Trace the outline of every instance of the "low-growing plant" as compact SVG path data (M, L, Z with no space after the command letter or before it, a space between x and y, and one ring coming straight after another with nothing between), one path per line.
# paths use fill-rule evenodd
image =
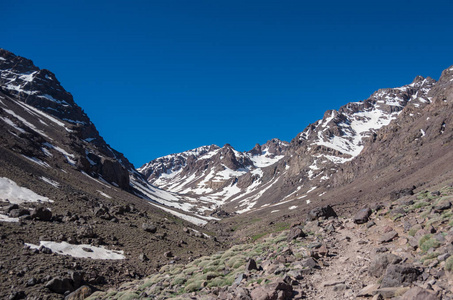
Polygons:
M445 270L449 272L453 272L453 256L450 256L446 261L444 266Z
M126 292L120 297L116 299L121 300L126 300L139 299L140 297L139 295L133 292Z
M202 281L196 281L186 285L185 289L184 287L184 292L194 292L200 290L201 288Z
M432 253L430 253L425 255L421 258L421 262L435 258L440 255L438 254L440 253L434 252Z
M424 235L419 241L419 247L423 252L427 252L428 250L432 248L436 248L440 246L440 242L433 238L432 238L430 234L426 234L428 235Z
M182 274L177 276L173 279L173 280L171 284L173 286L179 285L183 285L187 280L186 276Z
M413 235L414 237L417 231L418 231L417 228L412 228L408 231L408 235L413 237Z

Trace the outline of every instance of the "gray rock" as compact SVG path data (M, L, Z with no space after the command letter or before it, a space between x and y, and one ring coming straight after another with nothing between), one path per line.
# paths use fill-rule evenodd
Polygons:
M143 262L147 261L150 259L145 255L147 254L141 253L139 256L139 260Z
M291 242L290 241L295 239L299 237L306 237L306 234L303 232L302 228L303 230L302 226L296 226L291 228L287 238L287 242Z
M33 286L37 284L38 284L38 280L35 278L33 277L31 278L27 281L26 286Z
M79 288L65 297L65 300L81 300L85 299L90 296L93 292L93 290L88 286L84 285Z
M357 224L363 224L369 221L369 217L372 213L372 211L371 209L367 207L368 208L364 208L358 211L353 218L353 222Z
M63 294L68 291L70 292L74 291L73 283L71 279L66 278L62 279L57 277L58 278L53 278L53 279L46 283L45 287L54 292L59 294Z
M440 261L444 261L451 256L449 253L445 253L443 254L438 256L437 259Z
M37 219L43 221L50 221L52 217L52 212L47 208L41 207L37 207L39 208L35 208L31 213L31 218L33 219Z
M142 225L142 229L147 232L154 233L156 233L157 229L158 228L154 225L149 223L143 223Z
M16 300L25 299L26 297L26 295L24 291L13 291L10 295L8 299L11 300Z
M308 219L312 221L317 219L322 218L327 219L331 217L336 218L338 217L336 213L330 205L329 205L322 207L318 207L311 210L308 214Z
M451 202L449 201L446 201L442 202L435 206L434 209L436 212L440 212L451 208L452 206Z
M236 278L234 282L233 281L233 286L237 286L243 281L241 280L246 280L247 276L243 273L240 273Z
M320 267L317 261L314 259L310 257L310 258L305 259L301 261L301 265L305 268L313 269L314 268L320 268Z
M9 213L13 210L15 209L19 209L19 208L18 204L12 204L10 205L6 208L6 212Z
M393 265L388 266L381 283L381 288L388 287L408 286L411 283L417 280L417 279L421 273L418 269L411 265L407 264L399 264Z
M428 291L417 286L414 286L404 294L401 298L401 300L438 300L439 298L434 294Z
M392 264L396 264L402 261L402 258L393 254L389 253L382 253L384 254L379 254L375 256L373 260L372 260L368 269L368 272L371 276L378 277L382 276L386 270L388 266Z
M9 212L9 216L13 218L17 218L23 216L30 215L30 212L26 209L21 208L17 209L13 209Z
M250 258L247 263L245 267L246 272L247 271L258 270L258 268L255 260Z
M398 237L398 233L395 231L391 231L382 235L380 239L379 238L379 243L386 243L391 241L397 237Z

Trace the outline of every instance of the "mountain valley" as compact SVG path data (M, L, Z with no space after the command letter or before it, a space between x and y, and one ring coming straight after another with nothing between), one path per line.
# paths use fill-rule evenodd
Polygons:
M353 299L360 297L379 299L453 299L452 282L453 261L447 260L453 253L452 239L453 129L453 67L445 69L438 80L418 76L409 84L401 87L380 89L363 101L348 103L336 110L326 111L320 120L308 126L288 143L275 138L246 152L237 151L229 143L223 146L209 145L155 159L136 169L123 154L110 147L82 109L62 86L53 73L35 66L32 61L0 48L0 299L86 299L133 299L137 298L162 299L177 297L181 299ZM389 282L389 266L400 266L400 262L410 265L414 278ZM379 272L372 272L376 257L396 255L402 260L381 267ZM384 242L381 238L390 232L398 234ZM364 210L367 216L362 223L356 215ZM406 293L418 293L426 298L415 298Z

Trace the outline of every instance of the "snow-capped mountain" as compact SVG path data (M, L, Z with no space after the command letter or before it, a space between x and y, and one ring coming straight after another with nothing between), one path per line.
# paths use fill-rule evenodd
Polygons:
M187 151L158 158L142 166L137 170L146 177L149 183L165 190L191 197L198 197L199 203L203 203L205 209L213 210L239 196L246 191L249 183L237 180L247 175L252 182L259 178L263 168L274 164L283 158L289 143L277 139L273 139L262 145L257 144L252 150L245 152L240 152L236 150L229 144L219 147L215 145L205 146Z
M262 146L258 145L250 151L244 153L236 152L229 144L221 148L214 145L198 148L193 150L156 159L138 169L146 177L149 182L166 190L183 195L197 196L202 200L212 204L211 209L221 206L231 212L243 213L268 207L270 208L294 201L306 204L320 199L338 181L334 175L360 155L368 142L372 141L380 130L396 120L404 109L422 109L431 103L430 92L437 83L434 79L419 76L410 84L397 88L380 89L363 101L349 103L336 110L327 111L322 119L309 125L288 144L275 139Z

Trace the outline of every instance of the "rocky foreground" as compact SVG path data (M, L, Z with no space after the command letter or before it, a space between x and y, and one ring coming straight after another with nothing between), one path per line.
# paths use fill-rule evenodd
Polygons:
M426 191L413 195L406 195L393 202L375 204L360 210L351 219L336 215L335 211L329 206L315 209L309 213L308 218L292 224L290 230L286 230L248 244L238 245L210 256L203 256L185 265L174 263L163 266L158 272L144 279L126 283L115 289L93 292L87 285L66 298L75 299L83 293L91 299L311 299L446 299L453 299L451 284L453 279L453 224L452 217L453 186L446 186L439 190Z

